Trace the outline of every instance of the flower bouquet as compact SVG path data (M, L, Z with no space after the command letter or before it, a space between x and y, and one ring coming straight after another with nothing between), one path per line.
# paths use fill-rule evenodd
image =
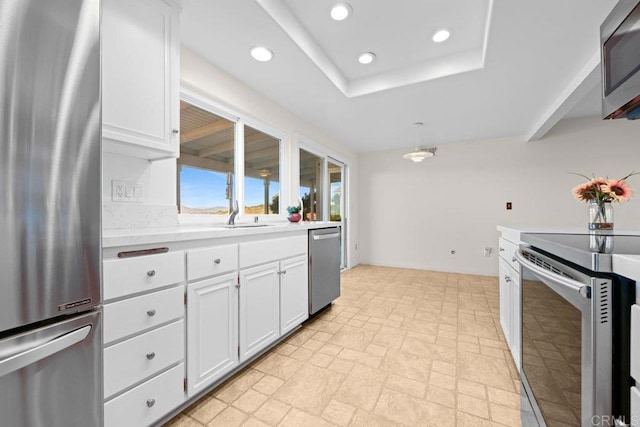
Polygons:
M589 230L609 230L613 229L613 209L610 202L624 202L630 200L633 193L626 180L630 177L639 173L632 172L621 179L611 179L599 177L595 177L591 178L585 175L580 174L576 174L587 179L586 183L575 187L572 191L578 201L589 203Z

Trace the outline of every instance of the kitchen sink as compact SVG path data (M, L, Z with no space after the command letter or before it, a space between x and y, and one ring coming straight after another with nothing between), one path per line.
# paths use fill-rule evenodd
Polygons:
M232 225L228 224L220 225L220 227L225 228L249 228L266 227L271 225L269 224L258 224L253 223L249 224L234 224Z

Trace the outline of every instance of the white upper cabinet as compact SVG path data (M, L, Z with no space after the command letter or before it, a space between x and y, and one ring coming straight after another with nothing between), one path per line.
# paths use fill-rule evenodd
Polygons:
M102 89L104 150L147 159L179 157L179 6L170 0L103 0L102 38Z

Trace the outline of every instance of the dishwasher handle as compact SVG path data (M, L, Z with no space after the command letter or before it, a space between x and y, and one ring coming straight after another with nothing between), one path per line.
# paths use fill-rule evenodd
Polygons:
M524 267L530 270L537 275L543 277L580 294L583 298L591 298L591 294L589 286L577 281L549 271L533 263L525 258L522 254L521 250L515 251L515 257L522 267Z
M340 233L333 233L331 234L315 235L313 236L313 240L324 240L332 238L339 237L340 235Z

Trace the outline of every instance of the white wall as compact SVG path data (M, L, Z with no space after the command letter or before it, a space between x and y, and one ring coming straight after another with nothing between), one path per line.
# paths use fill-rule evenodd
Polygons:
M183 47L181 51L181 75L182 83L203 93L209 98L220 105L276 128L288 135L283 141L284 147L293 161L289 166L289 182L298 182L296 134L301 135L313 141L339 160L347 161L349 168L351 197L349 204L348 218L354 219L358 217L357 195L358 191L358 160L357 155L340 143L294 114L192 52ZM176 172L176 160L165 160L152 162L111 154L105 154L103 160L103 199L105 203L103 213L105 228L111 228L125 226L122 216L134 217L126 213L134 211L139 218L145 207L156 211L165 209L161 214L147 215L146 218L160 218L163 223L158 225L167 225L167 208L175 213L176 209L175 176ZM144 203L140 206L125 205L120 203L111 203L111 183L112 179L141 182L144 186ZM349 228L350 266L358 264L358 253L354 249L358 239L358 228L357 221L350 221ZM294 188L289 188L288 194L283 194L283 204L297 204L295 197L297 193ZM131 225L136 226L142 225L134 221Z
M584 181L568 172L621 177L633 170L640 171L640 123L623 120L603 121L596 118L563 120L541 141L525 143L517 139L439 145L436 157L414 164L401 157L407 150L368 153L360 155L360 263L487 275L497 275L497 225L538 225L587 227L587 205L576 201L569 190ZM625 204L614 204L615 228L640 228L640 196ZM640 189L640 175L629 179L632 188ZM490 259L484 256L483 247L494 248ZM513 211L505 210L505 202L513 202Z

